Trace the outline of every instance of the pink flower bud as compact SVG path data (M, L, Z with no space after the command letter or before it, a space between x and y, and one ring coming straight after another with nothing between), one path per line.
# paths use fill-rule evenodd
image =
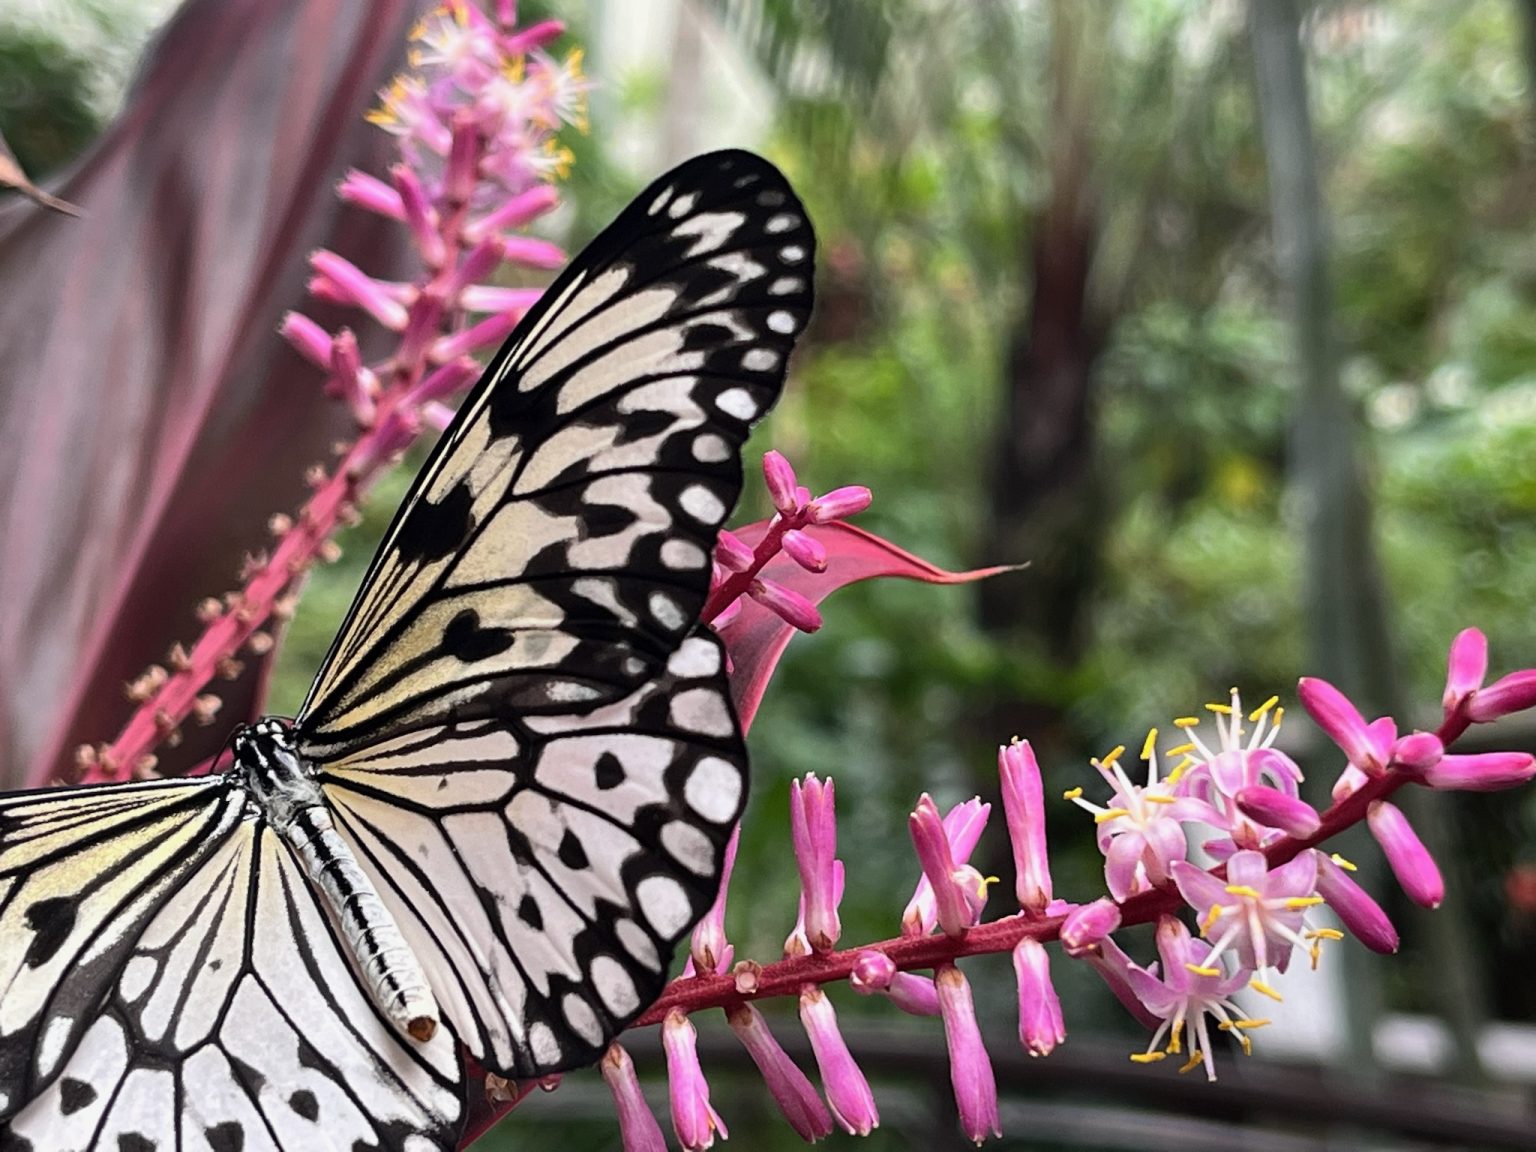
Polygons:
M1398 934L1383 910L1348 874L1341 865L1319 851L1316 856L1319 869L1317 891L1349 930L1368 948L1382 954L1394 954L1399 948Z
M935 979L950 1058L951 1078L963 1133L974 1143L981 1144L989 1135L1000 1136L995 1076L980 1033L971 990L963 974L952 964L944 964L937 971Z
M796 475L788 460L779 452L771 450L764 455L763 464L765 483L770 499L778 512L787 515L796 511L799 506Z
M728 1022L757 1066L785 1118L804 1141L815 1142L831 1134L834 1125L831 1116L812 1083L777 1042L760 1012L751 1004L739 1004L727 1009Z
M729 1137L723 1121L711 1106L709 1090L697 1055L697 1035L694 1026L680 1010L674 1008L663 1021L662 1041L668 1069L672 1119L679 1143L689 1151L713 1147L716 1130L724 1139Z
M1392 764L1411 772L1423 772L1438 762L1443 755L1444 749L1439 737L1432 733L1416 731L1397 740L1392 752Z
M1065 951L1071 956L1080 957L1095 950L1121 923L1121 913L1118 905L1110 898L1100 898L1090 903L1076 907L1069 912L1060 929L1059 938Z
M1019 992L1019 1034L1021 1043L1030 1056L1036 1057L1049 1055L1066 1037L1061 1007L1050 978L1048 953L1040 941L1025 936L1013 950L1013 960Z
M823 782L811 773L802 784L798 779L791 782L791 822L792 836L804 897L806 938L814 951L821 952L831 951L840 935L834 867L837 841L834 782L830 779Z
M1052 884L1045 838L1045 805L1041 772L1028 741L1017 741L999 748L998 760L1002 795L1016 873L1016 894L1022 908L1030 915L1043 915L1052 898Z
M925 792L909 817L909 828L923 871L933 890L937 923L947 935L960 936L979 920L979 906L968 897L968 890L981 878L971 879L975 869L962 869L955 864L943 821L931 798ZM909 904L909 915L904 918L904 932L914 934Z
M1526 753L1497 752L1469 755L1446 755L1423 773L1423 780L1429 787L1446 790L1495 791L1510 788L1526 783L1536 775L1536 758Z
M399 192L374 176L354 169L348 172L338 186L338 194L343 200L380 216L401 221L405 220L405 211Z
M479 175L478 169L484 146L484 138L472 110L461 108L454 112L450 126L451 136L443 177L444 196L451 208L466 204L470 201Z
M1447 719L1459 707L1466 698L1480 688L1486 676L1488 658L1487 639L1477 628L1468 628L1459 633L1453 642L1449 652L1447 681L1443 697L1443 707Z
M644 1097L632 1060L624 1049L616 1043L610 1046L600 1063L600 1071L613 1096L618 1116L624 1152L666 1152L666 1143L660 1128Z
M854 1061L838 1028L835 1010L820 988L807 984L800 996L800 1016L816 1058L833 1116L848 1133L863 1136L879 1126L878 1111L867 1081Z
M1536 704L1536 669L1528 669L1512 673L1475 692L1472 696L1466 710L1469 719L1481 723L1488 722L1510 714L1528 709Z
M1252 785L1239 790L1234 798L1239 810L1264 827L1279 829L1296 838L1310 837L1319 830L1321 823L1319 815L1313 807L1300 799L1264 785Z
M955 806L945 815L943 823L944 834L948 840L951 859L958 870L967 862L985 828L991 807L974 797ZM914 935L925 935L932 931L937 922L937 912L933 887L925 873L919 879L912 897L903 912L904 933ZM974 875L978 881L980 875L965 869L967 882Z
M429 269L435 270L441 267L446 257L445 243L439 227L438 218L419 179L411 168L401 163L390 168L390 174L400 199L405 219L424 262Z
M821 615L813 603L802 594L775 581L758 578L752 581L747 594L798 630L809 633L819 630L823 622Z
M467 243L474 244L505 229L523 227L558 205L559 197L555 188L547 184L540 184L504 200L492 211L465 226L463 236ZM518 258L509 256L515 263Z
M862 486L845 486L834 490L810 501L807 507L809 521L814 524L824 524L843 519L866 510L872 501L871 490Z
M739 823L733 830L725 849L719 889L714 904L694 929L691 940L690 954L698 971L706 973L723 971L728 962L729 946L725 932L725 909L730 879L739 845L740 827Z
M754 551L729 530L721 529L718 534L714 558L728 572L739 573L747 571L752 565L754 558Z
M408 395L406 402L410 405L421 405L431 401L454 396L464 390L479 374L480 368L472 359L462 357L443 364L425 377Z
M565 27L563 22L556 20L548 20L533 25L528 28L506 36L502 39L500 47L503 55L510 56L525 55L547 45L564 33ZM515 23L515 14L512 18L502 22L508 24Z
M857 991L865 995L884 993L898 1009L915 1016L936 1016L941 1013L933 980L910 973L898 971L892 961L883 953L876 950L866 950L859 953L850 976L849 984Z
M511 313L521 318L542 296L542 290L504 287L493 285L471 284L464 287L459 296L459 303L466 311L485 314L496 313Z
M1368 827L1382 849L1397 879L1411 899L1427 908L1437 908L1444 899L1444 883L1436 863L1399 808L1385 801L1376 801L1371 804L1367 818Z
M458 303L460 295L469 285L476 284L493 274L503 259L504 243L500 237L491 237L480 242L461 258L441 287L442 296L446 299Z
M386 288L369 277L349 261L335 253L322 249L311 254L310 263L315 272L310 284L310 291L331 300L348 304L364 309L385 327L397 332L405 330L408 318L407 309L389 294Z
M556 244L533 237L509 236L499 239L500 258L507 262L530 268L552 270L563 267L568 258L564 250Z
M332 337L318 324L302 314L290 311L286 313L279 327L279 332L295 350L317 367L328 370L331 366Z
M1349 762L1371 775L1383 771L1387 758L1387 751L1379 746L1379 739L1354 706L1338 689L1322 679L1304 677L1299 681L1298 692L1300 699L1314 720L1345 753Z
M781 540L782 550L804 569L813 573L823 572L827 569L828 558L826 550L816 539L801 531L793 529L785 532Z
M432 345L430 355L434 362L441 363L470 354L487 347L498 346L516 327L522 317L522 313L506 312L488 316L474 324L436 340Z

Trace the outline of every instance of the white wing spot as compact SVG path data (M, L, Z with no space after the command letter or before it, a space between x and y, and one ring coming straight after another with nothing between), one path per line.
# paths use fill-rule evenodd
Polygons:
M673 725L686 731L725 738L734 734L735 726L724 700L718 692L709 688L700 688L678 693L670 702L669 719Z
M147 991L158 970L158 963L152 956L138 955L132 958L125 967L119 983L119 991L127 1002L134 1003Z
M781 277L771 283L768 290L769 294L778 296L787 295L800 291L803 285L803 281L795 277Z
M717 463L727 459L731 450L723 438L713 433L702 433L694 439L692 448L695 459L704 463Z
M37 1067L40 1079L51 1075L63 1053L63 1049L74 1019L66 1015L55 1015L46 1020L38 1046Z
M773 332L781 334L788 334L793 332L795 328L795 319L792 313L780 310L771 313L767 319L767 326Z
M716 524L723 520L726 510L720 498L707 488L701 485L692 485L684 490L679 497L679 504L688 515L703 523Z
M673 821L663 827L660 836L661 846L692 873L707 877L713 874L716 866L714 846L706 835L697 828L683 821Z
M779 214L769 219L765 226L765 231L770 234L777 234L792 230L799 223L796 216L789 214Z
M663 564L671 570L690 571L704 567L709 559L702 548L690 541L679 539L669 539L662 544L660 551L660 558Z
M640 1009L639 996L632 979L621 963L611 956L601 955L594 959L589 969L589 977L604 1005L616 1017L627 1017Z
M779 362L779 357L777 353L771 350L763 348L754 348L747 351L743 357L742 362L743 368L749 371L767 371L776 367Z
M685 892L679 883L670 877L655 875L640 881L636 891L641 910L658 935L668 939L677 937L686 929L692 919L692 910Z
M741 798L741 774L733 764L717 757L705 757L698 762L684 785L684 798L689 807L702 818L717 824L724 823L736 814Z
M590 1004L578 994L570 993L562 1000L562 1009L567 1023L574 1032L589 1044L595 1046L601 1044L604 1038L603 1028Z
M600 697L598 690L590 686L568 681L557 680L550 683L548 690L549 699L555 703L584 704Z
M643 966L656 971L661 971L661 960L650 937L641 926L632 920L619 920L614 927L614 934L627 953Z
M696 203L697 197L693 192L677 197L668 208L668 214L675 219L681 218L691 211Z
M665 593L658 591L651 593L648 599L648 606L651 616L666 629L670 631L679 631L687 624L687 620L681 608L675 600Z
M530 1028L528 1034L529 1045L535 1060L542 1064L552 1064L559 1061L561 1053L559 1042L552 1029L544 1022L536 1022Z
M669 186L661 191L652 202L648 209L648 215L654 216L660 212L665 206L673 193L673 189Z
M725 414L744 421L753 419L758 414L758 407L750 392L743 388L732 388L721 392L715 401L716 407Z
M806 257L806 249L800 245L788 245L778 251L780 258L787 263L798 263Z
M684 642L669 659L667 663L668 672L675 677L682 679L696 679L716 675L720 669L720 650L717 645L700 637L692 637Z
M673 231L673 237L698 237L684 255L687 259L720 249L745 221L745 216L738 212L721 212L717 213L706 213L680 223ZM673 216L677 215L674 204Z

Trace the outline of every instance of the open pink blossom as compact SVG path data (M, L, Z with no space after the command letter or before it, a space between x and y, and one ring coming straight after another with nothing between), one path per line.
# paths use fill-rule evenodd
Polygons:
M1304 936L1306 910L1324 902L1316 895L1317 867L1314 850L1304 851L1285 864L1271 870L1262 852L1243 849L1229 859L1225 879L1183 862L1174 865L1173 876L1181 894L1198 915L1202 935L1212 943L1205 965L1210 966L1230 950L1236 955L1239 968L1256 972L1253 987L1269 995L1277 996L1269 983L1271 970L1285 972L1294 946L1310 951L1312 946Z

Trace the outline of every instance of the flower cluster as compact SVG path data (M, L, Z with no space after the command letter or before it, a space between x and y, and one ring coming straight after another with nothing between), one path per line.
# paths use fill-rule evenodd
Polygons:
M560 62L543 51L563 30L556 21L518 28L514 2L497 0L492 16L464 0L449 0L423 19L413 31L412 72L392 83L371 119L396 136L399 158L386 180L354 170L339 185L343 200L404 224L421 263L421 273L408 283L377 278L329 250L312 254L309 290L316 299L354 307L397 337L386 357L366 365L351 329L330 332L297 311L285 317L280 331L299 353L325 373L325 393L347 404L360 430L332 472L317 465L308 477L314 492L297 517L273 516L271 551L250 559L242 589L198 607L206 631L190 649L177 644L164 666L154 665L128 687L139 707L111 746L82 748L76 756L83 783L155 774L154 747L177 740L183 722L212 723L221 700L207 685L241 675L240 652L261 656L273 646L265 625L292 612L291 584L315 561L339 557L332 534L355 518L357 498L428 427L444 428L453 415L449 404L480 372L472 354L500 343L537 299L540 291L487 283L504 265L540 271L559 267L566 257L557 246L519 232L559 203L552 183L569 161L554 135L565 123L585 127L579 52Z

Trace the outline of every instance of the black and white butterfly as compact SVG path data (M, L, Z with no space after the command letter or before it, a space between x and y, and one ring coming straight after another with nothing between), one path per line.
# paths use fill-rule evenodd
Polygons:
M492 362L423 470L395 519L297 719L261 721L235 734L235 767L219 776L15 794L0 798L0 1150L451 1149L466 1107L459 1043L487 1070L520 1079L587 1064L660 993L675 946L716 897L724 842L745 801L747 761L717 639L697 621L709 587L715 534L740 493L740 445L781 389L792 344L811 310L814 236L802 207L779 172L760 158L731 150L694 159L655 182L559 277Z

